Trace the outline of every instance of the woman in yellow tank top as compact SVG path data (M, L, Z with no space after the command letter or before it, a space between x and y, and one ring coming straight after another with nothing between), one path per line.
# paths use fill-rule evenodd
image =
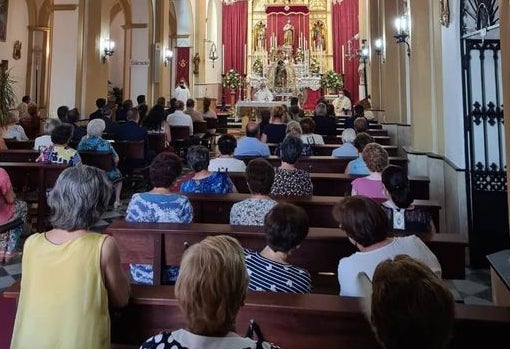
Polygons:
M110 323L108 306L120 307L127 304L129 296L129 282L121 268L119 250L114 239L106 235L90 232L90 227L96 223L106 208L111 194L111 185L103 170L84 165L63 170L47 200L53 213L51 220L54 229L44 233L34 234L26 240L23 253L21 289L11 348L69 348L98 349L110 347Z

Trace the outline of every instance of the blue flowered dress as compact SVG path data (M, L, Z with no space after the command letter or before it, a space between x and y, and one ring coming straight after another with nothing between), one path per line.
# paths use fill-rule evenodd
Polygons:
M209 176L202 179L189 179L182 183L180 191L183 193L204 193L223 194L232 193L233 189L233 184L226 172L214 172Z
M118 158L118 155L115 150L109 142L100 137L96 136L90 137L84 137L79 143L77 147L77 151L89 151L106 152L110 152L114 158ZM113 170L106 172L109 179L113 181L123 176L122 175L119 169L115 166Z
M182 195L174 194L140 193L135 193L132 197L128 206L125 219L129 222L147 222L170 223L191 223L193 218L193 209L187 197ZM130 273L134 282L140 284L153 285L153 267L149 264L130 264ZM179 266L167 266L165 272L165 283L174 284L177 278L179 270Z

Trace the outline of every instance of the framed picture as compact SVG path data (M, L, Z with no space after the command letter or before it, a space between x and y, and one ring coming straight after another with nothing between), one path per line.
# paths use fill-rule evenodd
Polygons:
M8 6L9 0L0 0L0 42L4 42L6 41L7 29Z

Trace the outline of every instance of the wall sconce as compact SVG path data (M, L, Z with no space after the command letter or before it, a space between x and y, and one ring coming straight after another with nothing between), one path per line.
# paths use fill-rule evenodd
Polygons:
M113 55L115 51L114 52L115 42L109 39L105 39L103 43L103 55L102 60L104 65L109 57Z
M377 55L382 55L383 49L383 42L382 38L377 38L374 42L374 50Z
M395 20L395 25L397 32L393 37L396 39L396 43L399 44L403 43L407 45L407 55L409 56L411 55L411 51L409 43L407 40L409 36L409 23L407 15L402 15Z
M214 69L214 62L219 58L217 52L217 48L214 42L212 42L209 52L208 57L212 62L212 66Z
M165 51L164 60L164 64L166 68L171 61L172 61L173 55L173 51L167 48Z

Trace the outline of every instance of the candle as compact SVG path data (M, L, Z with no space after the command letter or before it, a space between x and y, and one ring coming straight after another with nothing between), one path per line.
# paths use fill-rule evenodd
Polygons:
M225 73L225 47L223 43L222 46L222 73Z
M248 59L247 54L247 45L245 42L244 47L244 72L245 76L247 72L247 63Z
M345 47L343 44L341 47L342 66L342 74L346 73L345 72Z

